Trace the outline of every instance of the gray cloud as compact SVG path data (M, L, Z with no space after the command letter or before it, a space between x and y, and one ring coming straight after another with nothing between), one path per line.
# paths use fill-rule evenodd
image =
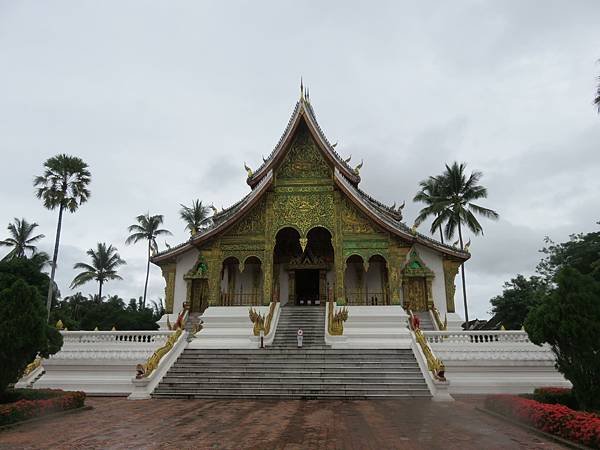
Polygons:
M0 7L0 150L3 165L0 180L0 227L19 216L39 222L46 251L52 247L57 212L44 210L33 194L32 178L41 172L43 160L61 151L79 155L89 163L93 174L92 197L76 214L65 217L58 281L64 294L74 274L71 268L98 240L113 243L128 262L122 273L126 280L108 284L107 290L127 298L141 295L145 271L144 246L125 246L126 229L141 212L164 213L166 227L175 234L166 240L172 245L188 238L177 213L180 205L198 197L219 207L230 205L248 192L242 162L256 168L277 143L297 98L300 75L307 81L321 126L343 155L352 154L354 164L364 159L362 188L387 203L406 200L405 219L410 225L420 206L411 203L419 180L443 170L443 163L458 159L483 172L490 196L483 204L498 210L503 218L497 223L483 222L487 235L473 239L473 257L466 268L472 313L485 316L489 300L509 277L534 270L544 235L565 240L570 232L594 230L597 217L600 126L592 104L597 74L600 4L594 0L574 3L521 1L496 3L465 1L401 5L396 2L329 2L325 4L278 2L229 2L224 4L139 2L65 3L3 2ZM163 282L157 267L151 268L150 297L163 296ZM95 285L88 285L84 292L95 292Z

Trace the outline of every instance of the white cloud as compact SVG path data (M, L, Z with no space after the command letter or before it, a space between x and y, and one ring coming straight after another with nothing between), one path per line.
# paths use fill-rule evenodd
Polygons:
M174 3L113 1L98 3L3 3L0 7L0 151L3 163L0 180L0 225L20 216L39 222L47 251L53 243L56 213L44 210L33 194L32 178L41 172L43 160L61 151L79 155L89 163L93 174L92 197L76 214L65 216L58 281L64 294L74 273L71 268L98 240L115 244L129 264L122 270L126 281L107 284L107 290L127 298L141 295L145 271L144 248L125 245L126 229L137 215L147 211L165 214L165 226L176 235L166 239L172 245L188 238L177 215L179 205L197 197L218 207L232 204L247 193L243 161L256 168L277 142L297 97L300 75L306 80L321 124L342 155L352 154L355 164L364 158L363 189L386 202L407 200L405 219L410 223L419 209L411 201L419 180L441 171L444 163L458 159L483 172L490 196L484 204L498 210L503 218L497 223L484 222L486 237L474 239L467 275L473 311L482 317L488 309L488 301L509 277L533 270L545 234L564 240L570 232L589 231L598 219L599 118L591 104L597 77L600 4L594 0L571 3L548 1L542 9L536 2L493 3L465 0L449 3L430 1L408 6L397 2L329 2L325 4L281 2ZM163 296L163 282L158 268L151 268L150 297Z

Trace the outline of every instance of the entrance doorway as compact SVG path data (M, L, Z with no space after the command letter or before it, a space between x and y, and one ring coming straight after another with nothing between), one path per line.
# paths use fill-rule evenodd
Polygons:
M315 305L316 301L320 299L319 286L320 281L319 276L320 270L312 269L295 270L295 291L296 304L303 305Z

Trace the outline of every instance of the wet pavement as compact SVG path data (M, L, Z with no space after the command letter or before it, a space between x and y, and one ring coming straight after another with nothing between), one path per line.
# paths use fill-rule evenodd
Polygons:
M90 398L85 402L94 409L17 426L0 432L0 449L46 449L50 448L73 449L139 448L240 449L475 449L556 449L564 447L477 410L484 400L479 397L465 397L451 403L438 403L428 400L362 400L358 401L324 400L305 401L299 400L272 401L234 400L154 400L130 401L123 398Z

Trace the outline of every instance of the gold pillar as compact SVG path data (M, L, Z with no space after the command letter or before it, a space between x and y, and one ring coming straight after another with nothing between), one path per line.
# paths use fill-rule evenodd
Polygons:
M402 268L406 259L406 255L408 254L409 248L405 247L400 247L395 243L391 243L388 265L389 283L391 298L391 304L396 305L400 305L401 303L400 296L402 280L400 274Z
M208 287L209 305L216 306L220 304L221 274L222 263L221 259L220 242L216 241L215 248L206 252L207 256L207 261Z
M273 258L275 242L275 236L273 228L273 194L268 191L266 200L265 229L264 265L263 268L264 275L263 290L263 305L267 305L272 301L273 275Z
M161 266L162 275L166 282L165 289L165 312L173 315L174 301L175 286L176 272L176 263L170 263L165 265Z
M456 287L455 282L455 278L458 272L461 262L456 260L448 259L444 259L443 264L445 287L447 310L447 312L455 312L455 307L454 298Z

